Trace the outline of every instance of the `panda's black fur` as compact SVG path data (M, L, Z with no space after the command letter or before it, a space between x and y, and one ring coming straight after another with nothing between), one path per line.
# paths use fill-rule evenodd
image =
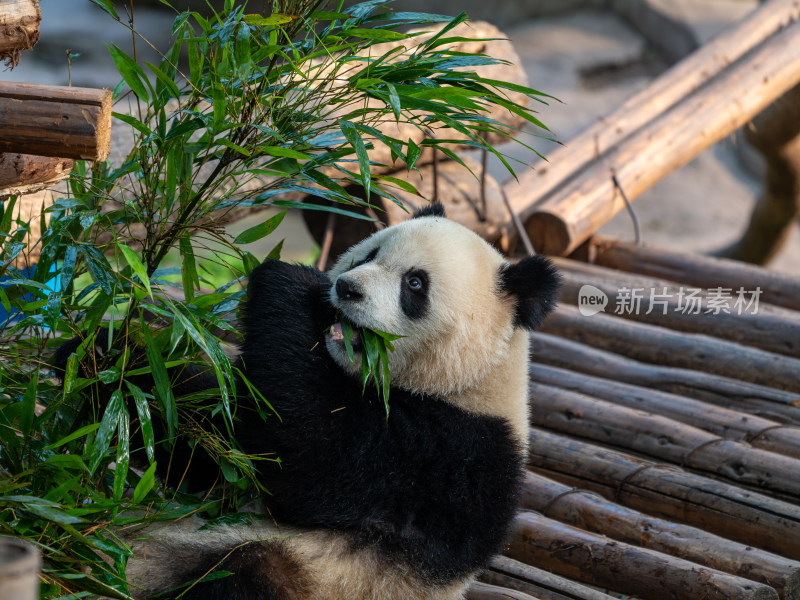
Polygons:
M262 500L275 521L303 530L335 531L355 550L371 548L388 563L399 566L428 587L444 586L466 578L486 564L492 555L501 550L506 530L516 510L525 456L508 423L499 417L470 413L450 403L417 392L392 387L388 419L382 400L370 385L362 395L362 383L342 370L326 350L325 333L337 317L329 298L331 282L325 274L311 268L269 260L252 271L242 321L244 339L237 365L279 413L264 420L257 415L251 398L240 390L235 435L245 452L280 456L280 463L259 461L260 480L271 493ZM259 542L237 547L203 548L201 532L182 567L184 580L196 579L213 570L231 571L232 575L196 584L180 597L184 600L299 600L310 596L313 583L289 547L279 542ZM549 262L533 257L521 268L509 267L500 272L498 286L502 292L521 293L529 305L518 306L517 325L533 328L552 308L558 281ZM217 477L208 457L195 455L189 477L194 486L208 484ZM189 454L171 454L170 472L182 474ZM416 218L444 216L440 204L417 213ZM63 364L71 348L63 348L56 360ZM524 273L537 273L538 285L529 282Z

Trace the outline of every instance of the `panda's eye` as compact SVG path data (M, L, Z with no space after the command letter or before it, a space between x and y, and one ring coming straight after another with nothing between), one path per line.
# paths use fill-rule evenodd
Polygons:
M422 291L424 287L424 283L421 277L414 275L407 275L406 278L406 284L409 289L416 292Z

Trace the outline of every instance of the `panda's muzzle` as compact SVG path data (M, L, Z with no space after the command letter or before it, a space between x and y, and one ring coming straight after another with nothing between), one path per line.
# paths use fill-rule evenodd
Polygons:
M336 281L335 288L337 299L341 301L359 301L363 299L364 295L361 288L357 283L348 280L343 276L339 276Z

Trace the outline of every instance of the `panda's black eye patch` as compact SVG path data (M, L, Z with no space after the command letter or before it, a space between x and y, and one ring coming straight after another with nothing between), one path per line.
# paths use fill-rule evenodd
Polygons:
M402 280L400 294L400 300L401 308L406 315L412 319L418 319L423 317L427 313L429 302L429 281L427 272L421 269L411 269L404 274Z
M351 268L356 268L363 265L373 261L377 256L379 249L380 248L376 247L371 250L363 259L354 263Z

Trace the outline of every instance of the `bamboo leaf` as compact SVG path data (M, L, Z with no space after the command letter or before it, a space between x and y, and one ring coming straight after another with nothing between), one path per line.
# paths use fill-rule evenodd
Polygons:
M153 296L149 278L147 274L147 268L143 265L134 251L126 245L122 244L116 244L124 256L126 261L138 278L146 290L148 295L152 298Z
M94 473L108 450L112 436L119 422L122 417L122 413L126 411L123 396L118 388L112 394L105 411L93 443L87 449L85 456L91 472Z
M152 462L135 487L133 492L132 501L136 504L141 503L147 495L153 488L155 483L155 475L156 463Z
M273 232L280 224L286 215L287 211L283 210L266 221L248 229L238 235L233 242L236 244L245 244L252 243L265 237Z
M144 83L147 79L143 71L135 61L114 44L107 46L117 69L125 82L138 97L145 102L149 102L150 96Z
M365 197L369 199L370 193L371 176L370 167L370 162L364 142L355 125L349 121L342 119L339 122L340 128L345 137L355 150L359 165L360 171L360 176L364 190Z
M140 312L140 323L145 342L145 349L155 386L156 394L163 407L167 428L168 438L171 444L174 440L178 418L176 402L171 388L163 357L156 345L142 314Z

